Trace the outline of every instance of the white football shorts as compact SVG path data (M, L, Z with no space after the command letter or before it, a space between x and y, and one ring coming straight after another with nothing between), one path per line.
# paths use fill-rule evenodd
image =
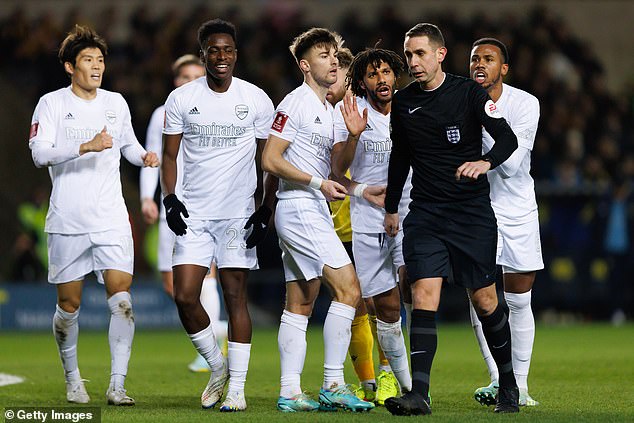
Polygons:
M498 241L497 248L496 263L502 267L504 273L519 273L536 271L544 268L542 254L538 219L529 222L516 224L502 223L498 220Z
M91 272L95 272L99 283L104 284L103 270L119 270L133 275L134 259L133 239L130 226L100 232L81 234L68 234L48 233L48 248L49 266L48 277L49 283L56 284L64 283L83 279L85 275Z
M399 231L395 237L391 237L384 233L359 233L353 232L352 244L356 270L360 282L362 297L367 298L386 292L395 287L398 281L398 269L405 264L402 251L403 231Z
M280 199L277 204L275 216L275 223L281 249L286 281L309 280L322 276L324 264L336 269L352 263L342 243L336 234L326 201L306 198Z
M225 268L258 269L256 248L246 249L246 238L250 232L244 228L248 217L231 219L211 220L186 220L187 225L186 234L182 236L176 236L172 261L173 266L184 264L193 264L209 268L211 262L214 261L219 269Z

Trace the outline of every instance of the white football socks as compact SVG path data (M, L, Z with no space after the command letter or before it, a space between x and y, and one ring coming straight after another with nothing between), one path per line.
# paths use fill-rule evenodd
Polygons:
M509 308L509 323L511 332L512 344L512 357L513 369L519 389L528 389L527 383L535 334L535 324L531 304L531 298L532 294L530 290L528 292L520 294L504 292L506 302Z
M308 317L303 315L297 314L284 310L281 319L278 335L278 345L280 356L281 367L280 390L280 396L284 398L290 398L302 393L301 384L301 374L303 370L307 347L306 336L306 332L308 324Z
M230 380L229 378L228 394L236 393L237 392L244 393L244 391L250 356L251 344L233 342L229 340L228 345L228 361Z
M351 338L351 327L356 311L354 307L338 302L332 301L329 308L324 324L323 330L324 348L325 352L324 357L324 378L323 389L329 389L334 386L341 386L345 385L344 374L344 364L348 351Z
M78 320L79 314L79 307L75 312L71 313L64 311L57 304L53 319L53 331L58 348L59 353L65 373L66 382L75 382L81 379L78 368L77 351L77 347L79 328Z
M412 379L409 370L408 356L404 341L401 325L401 319L393 323L386 323L377 318L377 337L380 345L387 359L394 374L400 385L403 392L407 391L411 391L412 385Z
M482 325L470 300L469 299L470 316L473 329L483 358L486 364L490 377L491 383L497 383L499 378L499 373L496 364L490 351L482 329Z
M131 352L131 348L135 330L135 325L131 302L131 297L129 292L123 291L115 294L108 299L108 304L111 314L108 336L111 354L111 372L110 387L116 390L123 388Z

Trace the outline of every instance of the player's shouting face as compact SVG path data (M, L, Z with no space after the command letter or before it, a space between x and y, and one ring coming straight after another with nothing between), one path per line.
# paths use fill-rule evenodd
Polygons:
M470 77L486 89L497 84L501 84L502 77L505 76L508 70L508 64L503 64L502 55L499 47L489 44L482 44L474 47L471 54L470 69Z
M231 79L237 58L237 49L234 41L231 35L223 33L210 34L203 52L203 60L208 75L217 85L222 85L222 83Z
M377 69L373 64L368 64L361 86L365 88L368 98L372 99L375 103L387 103L391 102L394 92L396 84L395 74L389 64L382 61Z
M328 88L337 81L338 60L336 56L337 50L331 46L315 45L307 53L304 60L312 78L321 86Z

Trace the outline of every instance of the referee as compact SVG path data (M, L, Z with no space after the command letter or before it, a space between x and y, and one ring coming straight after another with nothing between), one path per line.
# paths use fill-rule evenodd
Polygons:
M437 345L436 317L443 280L451 275L455 283L466 288L482 325L486 339L500 372L496 412L518 412L518 390L512 368L510 331L506 314L498 304L495 287L497 232L496 219L489 200L489 188L486 172L504 162L517 147L517 139L485 90L474 81L442 72L441 64L447 53L441 31L432 23L415 24L405 35L404 48L410 74L417 80L395 94L392 105L391 122L393 147L390 161L385 206L385 231L393 237L399 229L398 205L410 166L413 170L410 212L403 223L404 234L403 251L412 290L413 306L410 337L413 384L411 392L386 400L385 405L393 415L430 414L429 395L430 372ZM482 126L495 140L494 148L482 156Z

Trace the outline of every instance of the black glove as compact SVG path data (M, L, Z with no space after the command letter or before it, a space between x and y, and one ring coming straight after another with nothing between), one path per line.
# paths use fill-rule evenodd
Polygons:
M170 194L162 200L166 210L166 218L168 226L176 235L181 236L185 234L187 226L180 214L187 218L190 216L184 204L179 200L175 194Z
M272 214L271 209L264 205L262 205L250 216L243 229L248 229L253 225L253 230L247 238L246 243L247 248L252 248L264 238L267 232L269 220Z

